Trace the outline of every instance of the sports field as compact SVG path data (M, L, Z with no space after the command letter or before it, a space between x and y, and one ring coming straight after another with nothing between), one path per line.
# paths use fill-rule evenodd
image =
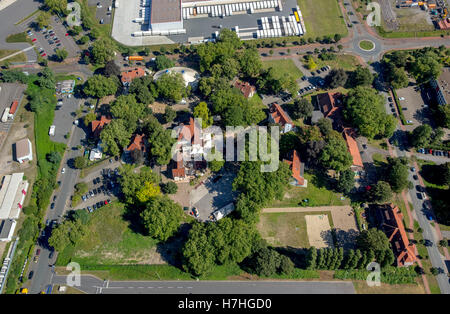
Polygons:
M334 36L337 32L345 37L348 33L340 8L336 0L296 0L299 6L303 16L307 32L306 37L311 37L315 39L317 37L322 37L326 35Z

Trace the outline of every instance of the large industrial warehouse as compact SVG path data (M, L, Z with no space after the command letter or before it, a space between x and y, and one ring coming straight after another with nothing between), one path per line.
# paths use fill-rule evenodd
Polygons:
M295 0L273 0L269 1L259 0L137 0L135 10L128 7L122 9L128 11L123 14L116 9L116 19L129 19L118 23L122 29L116 31L116 35L113 29L113 35L117 40L131 45L132 37L137 44L144 44L149 40L155 41L158 37L170 42L185 42L196 43L214 40L222 27L233 29L241 39L248 39L303 35L306 31L301 12ZM131 30L127 36L131 37L121 41L119 36L124 36L127 29ZM133 24L129 29L124 26L131 20ZM135 13L131 16L132 9Z

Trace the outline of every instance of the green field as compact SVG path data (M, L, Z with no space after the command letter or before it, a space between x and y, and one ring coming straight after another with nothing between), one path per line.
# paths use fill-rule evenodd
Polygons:
M14 43L23 42L27 42L27 35L25 32L21 32L23 33L12 34L7 37L6 40L7 43Z
M272 245L281 247L304 248L309 248L310 246L307 233L307 229L305 215L316 215L327 214L330 221L330 226L333 226L333 224L330 212L298 212L296 213L264 213L260 215L260 220L258 224L258 229L262 237L268 241Z
M337 33L341 34L343 37L347 36L348 32L339 6L337 0L296 0L302 13L307 31L305 37L310 38L322 37L326 35L332 36Z
M276 60L264 61L263 64L263 68L266 69L272 67L274 68L276 72L280 77L286 74L289 74L293 76L296 80L302 77L303 76L302 72L298 69L294 62L290 59L285 59L287 60Z
M283 207L312 206L338 206L351 204L348 199L340 200L341 194L332 191L327 189L325 179L309 173L305 173L304 177L308 180L308 184L306 188L290 186L289 187L283 201L275 200L269 207ZM308 198L308 202L303 202L301 201Z
M348 71L352 71L356 69L357 65L359 65L360 64L358 60L355 56L344 54L336 54L336 59L332 60L321 60L321 59L317 57L313 57L314 60L317 65L317 69L318 69L324 66L329 65L332 69L336 69L340 68ZM304 62L303 58L302 57L300 61Z
M360 48L364 50L371 50L375 47L374 46L373 42L366 40L364 40L359 43Z
M59 254L58 261L58 265L65 265L70 259L84 265L111 264L129 264L144 263L151 258L154 253L154 249L158 241L148 236L145 236L130 229L130 223L124 220L123 216L125 209L123 204L119 203L114 203L103 207L96 211L90 214L91 218L88 224L88 232L75 247L68 247Z

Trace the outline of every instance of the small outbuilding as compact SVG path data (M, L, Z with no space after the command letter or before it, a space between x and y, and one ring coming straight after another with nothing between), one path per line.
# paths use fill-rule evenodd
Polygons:
M15 150L16 160L20 163L24 163L24 162L33 160L32 147L31 141L27 138L24 138L16 143L15 146Z

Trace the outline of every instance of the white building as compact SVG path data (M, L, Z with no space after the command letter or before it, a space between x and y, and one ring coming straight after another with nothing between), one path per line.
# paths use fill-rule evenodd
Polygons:
M24 173L15 173L11 175L5 175L3 179L0 191L0 220L9 219L18 219L20 214L27 191L28 187L28 182L25 180L23 180Z
M3 220L0 220L0 242L6 242L11 241L13 235L15 230L16 225L16 221L12 219L7 219Z
M24 162L33 160L32 147L31 141L27 138L24 138L16 143L15 146L15 150L16 160L20 163L24 163Z

